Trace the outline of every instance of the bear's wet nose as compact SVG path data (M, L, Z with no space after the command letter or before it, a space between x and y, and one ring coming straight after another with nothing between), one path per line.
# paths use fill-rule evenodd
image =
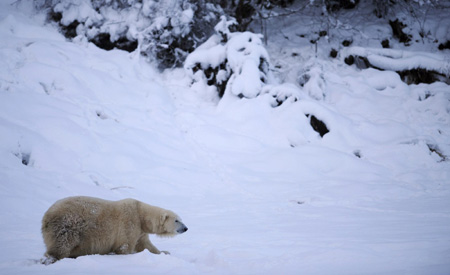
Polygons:
M178 231L179 234L186 232L188 229L188 228L184 226L185 227L180 228Z

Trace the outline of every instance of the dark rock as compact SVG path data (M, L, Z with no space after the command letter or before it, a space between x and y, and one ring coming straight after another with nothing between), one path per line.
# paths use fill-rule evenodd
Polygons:
M393 31L393 36L400 40L398 41L402 43L403 43L407 46L408 46L412 36L403 32L403 29L408 25L406 25L398 20L397 18L395 21L393 21L389 20L389 23Z
M110 35L106 33L101 33L98 35L92 40L90 41L93 43L98 47L107 50L112 50L114 47L114 43L112 43L110 39Z
M325 4L328 12L336 12L340 10L341 9L354 9L359 2L359 0L325 0Z
M344 60L345 63L350 66L354 64L354 60L355 60L353 56L354 55L349 55L351 56L346 57Z
M420 69L405 70L400 72L397 72L400 76L403 82L407 83L408 84L415 84L424 83L429 84L439 80L435 72L426 70L427 69L422 69L418 68Z
M370 64L367 58L366 57L356 56L355 61L354 59L355 63L355 66L356 64L357 68L362 69L366 69L370 67Z
M447 41L444 43L439 44L438 48L439 50L450 49L450 40L448 41Z
M320 31L319 33L319 37L323 37L327 35L327 31Z
M338 53L338 51L337 50L333 48L334 49L331 49L330 53L330 57L335 58L337 57Z
M326 134L329 133L329 130L324 122L318 119L313 115L308 114L304 114L309 118L310 118L310 124L314 130L315 131L322 137Z
M343 46L346 47L350 46L351 45L353 41L351 40L344 40L342 43Z

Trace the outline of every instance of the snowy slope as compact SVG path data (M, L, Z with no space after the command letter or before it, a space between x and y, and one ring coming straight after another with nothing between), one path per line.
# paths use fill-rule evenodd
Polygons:
M190 79L182 69L159 74L137 54L114 50L107 52L85 42L69 43L51 26L45 26L42 18L32 14L25 4L17 8L4 0L0 5L0 212L1 274L142 274L318 274L448 274L450 270L450 117L450 87L443 83L406 86L394 72L357 69L327 58L315 58L314 49L307 45L297 49L303 53L295 57L312 79L302 88L289 84L267 86L267 93L252 99L225 97L219 102L199 86L189 87ZM146 251L132 255L88 256L62 260L48 267L37 263L45 251L40 231L41 218L50 205L60 198L74 195L89 195L114 200L130 197L172 210L181 216L189 229L188 233L169 239L150 238L158 248L171 251L171 255L154 255ZM283 53L270 44L269 51L274 63L293 63L291 54L296 44L292 41ZM313 114L326 123L330 131L322 138L311 127L305 114ZM274 93L295 96L297 101L286 101L275 109L271 104Z

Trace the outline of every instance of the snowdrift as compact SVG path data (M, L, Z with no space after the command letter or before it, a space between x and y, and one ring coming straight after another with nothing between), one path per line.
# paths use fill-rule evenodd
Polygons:
M207 85L192 85L192 77L181 69L158 73L137 54L114 50L106 52L85 41L68 42L39 15L32 15L24 1L17 8L8 1L0 5L0 218L3 222L0 228L1 255L0 270L1 274L121 274L125 273L186 274L315 274L447 274L449 269L450 245L450 172L448 158L450 154L450 88L445 82L407 86L395 72L372 69L360 70L337 60L316 56L312 48L303 48L301 68L310 77L304 79L304 85L269 83L262 86L257 96L240 97L236 92L220 98L213 96ZM173 239L150 238L157 247L171 251L171 255L154 255L146 251L130 255L94 255L62 260L48 267L38 263L45 250L40 231L42 215L57 199L74 195L89 195L114 200L130 197L173 210L181 216L190 231ZM325 124L328 132L322 135L312 126L313 116ZM267 55L280 57L270 46ZM296 60L290 54L288 61Z

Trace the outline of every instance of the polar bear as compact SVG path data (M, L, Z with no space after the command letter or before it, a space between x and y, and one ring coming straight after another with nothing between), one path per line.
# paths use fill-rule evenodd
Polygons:
M160 251L150 242L149 234L154 234L158 236L169 237L186 232L188 228L182 223L180 218L172 211L149 205L134 199L126 199L118 201L111 201L90 197L79 196L62 199L51 206L44 215L42 222L42 233L47 250L45 254L46 258L43 263L48 264L67 257L74 258L84 255L95 254L127 254L140 252L146 249L155 254L165 253L170 254L166 251Z

